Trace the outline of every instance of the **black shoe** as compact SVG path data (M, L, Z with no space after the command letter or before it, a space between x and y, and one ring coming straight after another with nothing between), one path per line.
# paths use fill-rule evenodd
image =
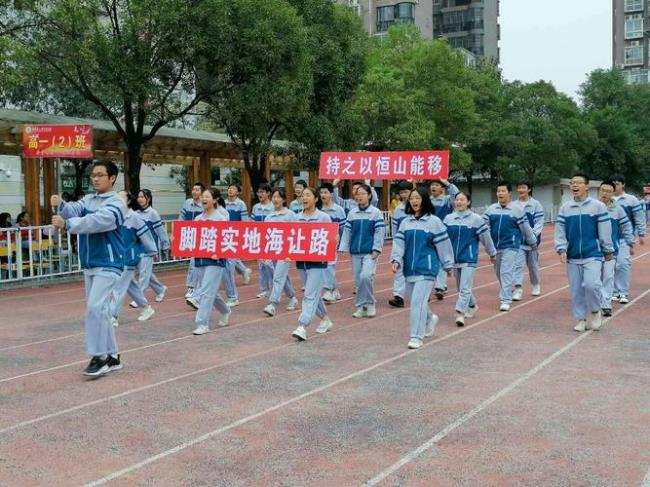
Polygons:
M612 309L610 308L603 308L602 311L602 315L605 317L611 317L612 315Z
M444 298L445 293L446 293L444 289L436 288L435 291L435 295L438 300L443 300Z
M393 307L401 308L405 306L403 298L399 296L394 296L390 301L389 299L388 304Z
M120 356L118 353L117 357L114 357L110 355L108 356L107 363L109 367L109 371L113 371L122 369L122 365L120 360Z
M110 371L110 367L108 363L110 355L103 359L100 356L96 356L91 359L89 364L83 372L83 375L93 377L98 377L105 374Z

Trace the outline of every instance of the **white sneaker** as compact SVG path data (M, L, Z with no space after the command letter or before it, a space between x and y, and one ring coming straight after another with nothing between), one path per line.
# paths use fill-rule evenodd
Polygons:
M286 310L289 311L295 311L299 303L298 299L295 297L294 297L289 300Z
M368 304L370 305L366 305L366 316L369 317L375 317L376 315L376 306L373 304Z
M462 313L457 313L456 315L455 322L458 327L461 327L465 325L465 315Z
M586 322L585 320L581 320L574 326L573 330L579 332L584 332L586 329Z
M342 299L340 291L337 289L336 289L332 291L332 295L333 295L335 301L338 301Z
M152 317L155 313L155 311L150 305L146 305L145 307L138 317L138 321L145 321Z
M117 318L115 317L111 317L111 323L113 327L119 327L119 323Z
M190 306L196 310L200 309L199 308L199 300L195 297L191 297L186 299L186 303Z
M512 296L512 300L515 301L519 301L522 299L523 295L523 289L520 287L516 287L513 291Z
M433 313L431 317L429 320L426 325L425 330L425 336L428 337L432 336L434 334L435 328L439 320L438 316L434 314Z
M603 323L602 319L602 315L601 311L597 311L596 313L592 313L591 321L590 324L590 328L595 331L600 330L600 327L601 329Z
M130 307L133 308L137 308L139 307L137 303L135 301L131 301L129 304Z
M532 286L531 293L532 296L540 296L541 294L541 285L537 284Z
M267 292L265 291L263 291L256 295L257 298L266 298L267 296Z
M621 304L628 304L629 302L629 301L628 297L624 295L620 295L618 301Z
M305 327L301 325L300 324L292 334L292 336L296 338L301 341L303 341L307 339L307 335Z
M157 302L161 302L164 300L166 292L168 288L165 286L164 285L162 292L156 295L155 297L155 301Z
M511 305L507 303L501 303L499 310L503 312L507 312L510 311L511 307Z
M325 333L330 330L333 326L332 320L328 319L324 319L322 320L321 320L316 332L321 334Z
M246 268L243 273L243 284L246 285L250 283L251 276L252 274L252 270L248 268Z
M619 302L620 296L616 294L612 296L611 301L615 302Z
M222 314L217 324L220 327L224 327L228 326L230 317L232 313L233 312L229 312L225 314Z
M188 287L184 297L187 298L192 297L194 293L194 288L192 287Z
M323 301L324 301L327 303L331 303L335 301L332 291L328 290L327 290L323 293L322 297Z
M229 308L230 306L230 308L238 306L241 303L235 298L230 298L226 303Z
M276 307L274 304L271 303L267 305L263 310L264 313L271 317L275 316L277 312Z
M422 340L418 338L411 338L408 343L407 347L410 349L419 349L422 345Z
M195 335L201 335L205 334L209 332L209 327L205 325L199 325L194 329L192 333Z
M362 318L367 316L366 311L363 306L358 306L360 307L357 307L355 312L351 315L355 318Z
M479 308L478 305L473 306L475 307L469 307L467 312L465 313L465 317L468 318L474 318Z

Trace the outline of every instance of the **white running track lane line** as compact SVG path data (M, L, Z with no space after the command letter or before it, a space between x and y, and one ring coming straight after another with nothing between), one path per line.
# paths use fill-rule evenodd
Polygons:
M0 348L0 352L28 347L77 337L82 336L86 333L82 331L77 333L54 338ZM169 315L158 314L145 322L148 323L163 319L175 318L187 315L188 309L186 311ZM135 320L125 322L120 326L131 325L137 325L141 326L145 323ZM258 301L261 298L252 297L252 298L240 301L240 305L250 302ZM380 277L393 274L391 270L385 273L378 273L375 275ZM493 267L493 264L486 264L488 265L478 266L476 270ZM184 297L180 298L174 298L166 299L165 302L169 302L184 299ZM344 284L354 282L354 278L350 280L339 281L339 284ZM345 298L327 306L331 306L348 300L351 298ZM377 294L389 290L387 289L376 291ZM553 251L541 252L540 255ZM380 263L377 265L387 264L390 262ZM4 379L0 379L1 384ZM546 268L542 267L540 271Z
M0 434L2 434L50 419L72 412L76 411L105 402L124 397L170 383L204 373L229 366L253 358L265 355L292 346L296 346L295 340L275 347L247 355L221 363L190 372L126 391L107 397L101 398L28 420L0 429ZM402 308L374 318L362 321L351 321L350 324L338 327L332 330L330 334L345 330L357 325L364 324L398 314L408 310L410 308ZM498 282L497 280L474 287L474 289L479 289L490 286ZM309 339L311 340L323 338L329 335L321 334L323 335L315 335ZM469 329L478 324L483 323L486 319L464 328ZM451 297L455 296L459 293L454 293L447 296ZM453 334L463 331L461 330L451 333ZM187 338L184 336L179 339Z
M314 389L277 404L257 413L248 416L176 446L172 448L96 480L85 485L85 487L93 487L102 485L140 469L145 466L183 450L194 446L220 434L255 420L270 413L341 384L405 357L418 352L418 350L408 350L394 356ZM419 350L426 348L466 332L484 323L504 315L501 311L496 314L444 336L424 344ZM511 313L516 310L527 306L540 300L555 294L568 288L567 285L513 307Z
M58 370L76 365L80 365L86 363L87 359L76 361L30 372L11 377L0 379L0 384L7 382L40 374ZM136 351L139 351L180 341L196 337L192 334L178 337L133 348L120 351L120 355ZM230 325L224 329L226 330L234 329L242 326L269 320L269 316L250 320L246 322ZM498 284L498 279L479 286L475 286L474 289L480 289L494 284ZM300 313L300 309L276 315L276 317L284 316L288 316L296 313ZM540 271L562 265L559 262L548 266L540 267ZM335 302L337 304L355 299L354 295ZM375 291L375 295L388 291L392 291L393 287L391 287ZM168 318L187 314L187 312L176 315L166 316ZM490 264L478 268L494 267ZM408 310L410 308L402 308L398 311ZM457 296L456 292L448 297ZM364 323L370 320L365 320Z
M641 487L650 487L650 466L642 482Z
M513 390L527 381L556 359L574 347L594 332L593 329L583 333L566 345L549 356L536 366L501 390L491 396L476 407L463 415L440 431L430 439L403 457L398 461L378 474L370 480L363 484L364 487L374 487L409 463L416 459L422 454L430 449L456 429L472 419L496 401L512 392ZM629 303L629 305L619 309L613 314L611 318L607 318L602 322L605 324L621 313L627 310L638 301L650 293L650 288Z

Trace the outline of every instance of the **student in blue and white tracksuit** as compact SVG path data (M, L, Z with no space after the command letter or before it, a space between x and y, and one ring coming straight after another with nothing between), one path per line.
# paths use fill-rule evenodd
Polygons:
M222 298L218 292L226 267L226 261L217 257L216 253L210 258L196 258L195 262L200 283L193 296L188 299L197 310L195 319L196 327L193 331L193 335L202 335L209 332L209 323L211 310L213 306L220 314L218 326L223 327L227 326L231 315L231 309ZM220 210L224 203L217 188L209 188L202 193L202 203L205 211L196 217L194 221L229 221L225 212Z
M413 188L413 183L408 181L399 181L398 187L400 202L393 211L391 221L391 227L393 239L398 232L399 226L406 216L405 209L408 199ZM401 266L396 273L394 278L393 291L393 296L388 302L389 305L395 307L404 307L404 300L406 283Z
M291 260L283 260L271 261L273 271L272 276L272 286L269 298L269 303L263 310L267 315L272 316L276 315L282 292L284 291L289 300L287 307L288 312L296 309L298 302L295 291L291 282L289 275L290 264ZM296 214L286 207L286 194L284 190L280 188L274 188L272 191L271 201L273 205L273 211L265 217L265 222L293 222L296 218Z
M193 196L185 201L177 219L184 221L193 221L197 216L203 212L203 208L201 202L201 193L205 190L205 186L201 182L197 182L192 186L191 196ZM187 289L185 297L191 297L196 284L196 274L194 264L194 259L190 259L190 263L186 280Z
M602 299L602 284L601 277L603 260L607 262L613 259L612 227L607 209L603 203L588 197L589 180L587 176L577 173L570 179L570 187L574 198L560 207L555 228L555 248L563 263L567 263L567 271L571 295L573 318L578 321L573 330L580 332L585 331L589 326L596 331L602 327L601 303ZM591 314L591 323L587 324L587 313Z
M445 226L434 214L434 209L428 192L423 187L412 190L405 210L407 215L400 225L399 229L393 240L393 247L391 257L392 269L395 274L402 267L406 282L406 293L410 300L410 338L407 348L416 349L421 347L425 336L432 336L439 317L431 312L428 301L440 269L450 272L453 265L453 250Z
M619 174L611 177L610 180L616 184L614 195L615 202L624 209L634 229L634 236L638 236L640 245L644 245L644 238L646 234L646 221L642 205L636 197L625 192L625 177ZM624 304L629 303L632 261L628 246L624 245L619 248L616 266L614 288L614 300Z
M239 198L240 189L238 185L234 184L230 184L227 189L227 197L225 201L225 208L229 215L231 221L250 221L249 217L247 207L245 202ZM249 284L252 270L246 267L240 259L228 259L227 266L228 272L232 277L228 276L224 279L226 290L230 298L230 293L229 288L234 287L235 275L235 271L243 276L243 285ZM232 278L232 284L228 281Z
M459 191L458 187L444 178L437 180L433 180L430 184L431 196L431 200L435 209L436 215L443 222L447 215L451 214L454 210L454 200ZM447 274L442 268L436 282L435 293L438 300L442 300L447 292Z
M155 253L157 249L156 244L148 226L136 212L139 206L134 196L121 190L118 195L125 205L127 209L124 222L120 229L123 241L123 251L124 269L113 292L111 311L111 321L114 326L119 326L118 320L126 293L130 296L138 306L143 308L137 321L145 321L152 317L155 313L154 309L150 306L145 296L135 280L135 271L143 253Z
M444 221L454 252L454 270L458 291L458 297L456 305L456 317L455 321L458 326L465 326L465 318L473 318L478 310L476 299L472 292L474 277L479 259L479 241L482 243L492 263L496 263L497 251L492 240L488 226L482 217L471 210L471 198L467 193L459 192L456 196L455 201L456 211L446 217Z
M371 185L369 180L364 180L364 183L358 182L354 182L352 185L352 192L351 194L352 198L345 199L340 197L338 186L340 182L340 179L335 179L332 184L334 188L333 197L334 203L340 206L345 210L346 214L354 208L358 208L358 203L356 199L356 190L365 183L371 190L370 204L375 207L379 207L379 199L375 189Z
M139 286L144 294L149 286L154 290L156 303L163 301L167 288L155 275L153 271L153 258L161 252L170 249L170 244L165 227L158 212L151 207L153 200L151 190L143 189L138 193L137 200L140 207L139 215L149 227L150 230L158 247L157 252L143 255L138 265L139 281ZM131 307L137 307L135 302L131 302Z
M270 200L271 196L271 187L267 184L261 184L257 190L258 203L254 205L251 214L252 220L258 222L263 222L269 214L275 210L273 204ZM273 278L274 266L273 261L263 260L258 260L260 292L257 296L259 298L266 298L270 295L273 284Z
M79 235L79 259L84 275L86 299L85 326L85 339L86 351L92 358L82 374L92 377L97 377L110 371L122 368L114 329L110 320L110 297L121 274L123 266L123 244L120 229L124 221L126 208L113 190L118 173L118 167L111 161L95 162L91 168L91 182L96 193L85 197L79 202L64 202L59 195L51 195L50 202L52 208L58 208L58 214L52 217L52 224L59 229L65 228L69 233Z
M321 296L325 280L325 274L327 267L327 262L307 262L297 261L296 266L299 272L305 288L302 304L301 314L298 319L298 326L291 335L301 341L306 340L307 336L306 327L308 327L316 314L321 319L316 333L325 333L331 329L333 324L327 314L326 308ZM328 215L317 208L321 205L318 190L309 187L304 189L301 195L303 202L303 211L297 215L296 222L330 223L331 219Z
M355 303L356 309L352 316L356 318L376 316L376 300L374 296L374 277L376 273L377 260L383 248L385 236L385 225L382 212L375 207L370 205L371 189L368 185L363 184L358 187L355 195L357 199L358 206L351 209L348 215L339 247L339 251L351 253L352 267L355 278L355 286L356 290Z
M539 296L541 293L541 283L539 267L539 247L545 219L544 209L540 202L531 196L533 187L531 182L523 181L517 184L517 192L519 197L517 201L522 207L524 211L529 224L536 238L537 248L533 250L530 246L523 242L516 262L515 275L515 287L513 293L513 301L518 301L522 299L523 295L523 287L524 265L527 265L530 279L532 296Z
M511 185L506 183L499 183L496 192L498 202L488 207L483 216L490 229L492 239L497 250L497 255L495 268L497 276L500 282L500 311L509 311L511 306L516 262L522 242L528 243L534 251L537 247L537 241L521 206L517 203L511 201Z
M339 239L342 234L346 219L346 211L341 207L333 202L334 186L330 183L324 183L319 187L319 192L322 205L321 210L330 216L332 222L339 224ZM338 283L336 277L336 268L337 260L330 262L329 261L326 274L325 291L323 295L323 300L327 303L332 303L341 299L341 295L338 287Z
M610 219L612 227L612 241L614 249L613 258L609 261L603 262L602 271L602 302L601 307L603 316L608 317L612 316L612 300L614 289L614 284L616 264L616 258L621 246L629 246L628 251L632 254L635 241L634 230L624 209L614 201L613 196L616 184L611 181L605 181L601 183L599 190L599 200L606 206Z
M303 210L302 196L302 192L307 186L307 182L303 180L299 180L295 182L294 187L295 198L291 202L289 206L290 210L297 214Z

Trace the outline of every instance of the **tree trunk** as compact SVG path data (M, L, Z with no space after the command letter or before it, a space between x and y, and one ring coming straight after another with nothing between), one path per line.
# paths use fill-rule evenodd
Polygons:
M93 162L90 160L73 160L73 164L75 172L75 185L74 196L78 197L88 189L84 187L84 177L87 167Z
M127 175L129 182L129 190L132 195L137 195L140 190L140 172L142 164L141 152L142 144L138 142L128 143L128 153L129 157Z
M252 156L248 153L243 153L245 166L249 173L251 184L251 192L254 196L258 187L266 181L265 171L268 160L265 155L254 155Z
M467 190L470 195L473 193L473 171L469 169L466 173L467 183Z

